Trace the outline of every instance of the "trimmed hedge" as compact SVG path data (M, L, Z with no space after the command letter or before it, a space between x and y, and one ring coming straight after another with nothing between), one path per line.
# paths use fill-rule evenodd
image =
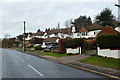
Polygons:
M116 34L102 34L97 37L97 42L99 47L101 48L105 48L116 49L120 48L120 33Z
M74 38L76 39L71 39L65 40L65 47L68 48L75 48L79 46L82 48L85 48L87 43L86 42L83 38Z
M35 50L42 50L42 49L41 45L39 45L35 47Z

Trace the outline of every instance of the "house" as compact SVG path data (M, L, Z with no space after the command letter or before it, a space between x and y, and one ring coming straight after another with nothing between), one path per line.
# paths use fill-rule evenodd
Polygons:
M33 33L32 35L29 35L27 39L38 38L42 38L45 32L40 31L40 32Z
M81 28L79 32L75 33L74 32L72 37L75 38L95 38L99 32L103 29L103 27L97 24L96 25L86 26Z
M97 36L104 33L105 34L114 34L119 33L113 29L111 28L113 27L109 27L107 24L97 35Z
M43 45L56 44L58 44L58 42L60 38L58 37L50 37L52 38L47 38L43 40Z
M51 30L47 32L46 32L44 36L43 37L43 38L47 38L58 37L63 39L71 36L68 34L72 31L71 30L70 28L64 28L62 29Z
M114 29L120 33L120 26L119 26Z

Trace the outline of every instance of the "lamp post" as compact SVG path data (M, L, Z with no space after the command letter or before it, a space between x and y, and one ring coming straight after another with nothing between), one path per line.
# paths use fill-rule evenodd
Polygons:
M24 22L24 36L23 34L24 40L23 41L24 45L23 47L24 53L26 51L26 47L25 40L25 20Z

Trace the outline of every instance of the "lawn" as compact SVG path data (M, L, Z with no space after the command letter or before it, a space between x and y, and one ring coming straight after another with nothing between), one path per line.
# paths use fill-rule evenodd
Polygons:
M49 52L37 52L38 54L42 54L51 56L58 57L70 56L70 54L65 54L67 53L62 54Z
M120 66L119 62L120 64L120 59L116 59L103 57L95 55L96 56L92 56L86 59L79 61L81 62L91 64L100 66L108 68L117 69L118 70L119 69L120 71Z
M26 51L32 52L36 51L32 48L30 49L26 49Z

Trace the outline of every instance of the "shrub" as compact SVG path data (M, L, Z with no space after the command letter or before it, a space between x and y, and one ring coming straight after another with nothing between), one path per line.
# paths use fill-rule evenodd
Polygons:
M31 44L31 45L26 48L33 48L35 46Z
M48 49L44 49L43 51L46 52L50 52L52 50Z
M35 47L35 50L42 50L42 49L41 45L39 45Z
M81 38L77 38L73 39L65 40L65 47L68 48L75 48L80 46L82 50L82 53L84 53L86 48L87 48L87 41L86 43L85 39Z
M118 34L102 34L97 37L97 42L99 47L102 48L106 48L115 49L120 48L120 33Z
M86 44L86 41L84 39L80 38L77 38L73 39L65 40L65 47L68 48L75 48L79 46L82 46L80 47L85 48Z

